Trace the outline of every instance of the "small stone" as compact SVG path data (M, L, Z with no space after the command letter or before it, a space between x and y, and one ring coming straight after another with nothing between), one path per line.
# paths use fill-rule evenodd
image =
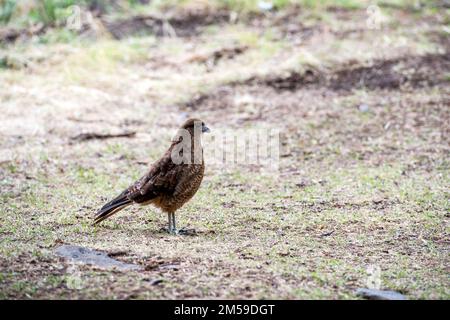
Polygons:
M269 11L273 9L273 3L270 1L259 1L258 4L259 9L262 11Z
M403 295L397 292L388 290L381 290L364 288L360 288L356 290L356 295L371 300L407 300L407 298Z
M360 112L364 112L365 113L369 111L369 106L366 104L360 104L358 108Z
M160 284L164 282L164 279L144 279L144 281L149 282L150 285L155 286Z

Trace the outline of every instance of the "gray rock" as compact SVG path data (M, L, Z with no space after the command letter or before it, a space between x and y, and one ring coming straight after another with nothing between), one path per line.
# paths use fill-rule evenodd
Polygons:
M358 111L365 113L370 111L368 110L370 110L368 105L366 104L361 104L362 105L359 105L358 109L360 110Z
M380 290L364 288L361 288L357 289L356 294L357 295L370 300L407 300L407 298L403 295L399 293L394 291L384 290Z
M140 266L132 264L128 264L114 259L109 257L107 253L101 252L95 250L74 245L62 245L55 249L55 254L59 256L67 259L73 262L84 264L93 265L100 268L107 269L115 268L123 271L138 270L142 269Z
M259 1L258 4L259 9L262 11L269 11L273 9L273 3L270 1Z

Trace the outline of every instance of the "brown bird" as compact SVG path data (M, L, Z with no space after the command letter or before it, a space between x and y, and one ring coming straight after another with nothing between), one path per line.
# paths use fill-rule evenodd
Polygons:
M210 131L203 121L196 119L189 119L182 125L173 139L171 145L161 158L153 164L145 175L126 189L118 196L103 206L96 214L94 220L94 224L97 224L126 207L133 204L145 205L152 204L168 214L168 219L169 223L168 232L172 234L180 234L190 232L186 229L176 230L175 211L181 207L192 198L199 188L203 179L204 169L203 150L201 144L201 134Z

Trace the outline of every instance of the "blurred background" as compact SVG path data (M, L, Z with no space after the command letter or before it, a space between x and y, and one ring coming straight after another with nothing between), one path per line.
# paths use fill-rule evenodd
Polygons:
M383 1L329 0L210 0L112 0L50 0L34 1L0 0L0 298L321 298L356 298L355 289L367 286L368 270L379 270L378 288L395 290L411 298L449 299L448 220L449 150L450 12L449 1L387 0ZM98 228L91 227L91 217L101 204L139 177L165 150L176 128L188 117L202 118L213 131L270 128L280 131L280 155L276 174L262 166L239 163L228 170L220 163L208 162L203 187L179 216L178 225L196 228L200 235L187 240L159 233L167 218L153 209L133 208L114 217ZM70 266L53 255L54 248L63 242L102 250L124 261L142 265L145 270L125 273ZM206 153L214 149L213 141L205 141Z

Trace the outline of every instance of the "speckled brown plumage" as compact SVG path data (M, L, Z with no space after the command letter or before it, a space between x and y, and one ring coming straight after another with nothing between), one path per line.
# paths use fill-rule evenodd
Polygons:
M117 197L103 206L97 213L95 217L94 224L101 222L115 213L128 206L134 204L146 205L151 204L160 208L169 215L169 232L176 233L174 213L194 196L201 184L205 170L200 136L202 132L208 132L209 130L201 120L195 119L189 119L182 125L180 129L185 129L189 134L191 146L190 156L184 158L192 162L184 161L178 164L174 162L173 155L177 151L182 157L184 149L180 147L189 140L178 137L174 140L169 148L160 159L153 164L145 175L125 190ZM194 126L197 125L201 128L200 133L194 135ZM199 151L200 155L194 153L195 149Z

